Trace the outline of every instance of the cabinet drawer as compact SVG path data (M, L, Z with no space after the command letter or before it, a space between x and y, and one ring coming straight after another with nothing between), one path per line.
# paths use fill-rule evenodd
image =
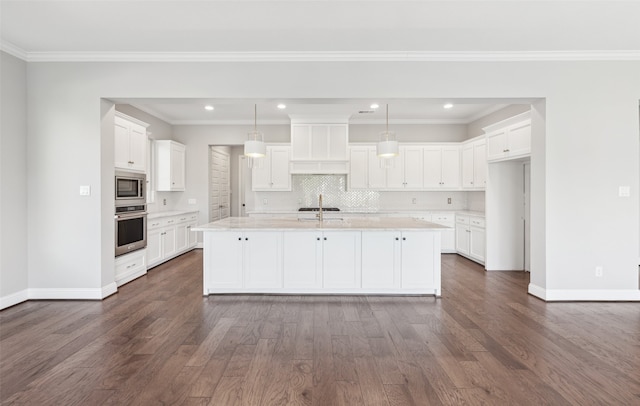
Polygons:
M146 269L146 260L145 250L144 249L116 258L115 265L115 274L116 276L131 272L136 269Z
M470 225L478 227L485 228L485 220L484 218L474 217L469 217Z
M162 227L164 224L163 218L156 218L154 219L148 219L147 224L147 229L150 230L151 230Z
M462 216L458 215L457 217L456 215L456 223L459 224L469 224L469 217L467 216Z
M454 221L454 215L452 214L434 214L432 215L432 219L431 221L438 224L447 225L453 225Z

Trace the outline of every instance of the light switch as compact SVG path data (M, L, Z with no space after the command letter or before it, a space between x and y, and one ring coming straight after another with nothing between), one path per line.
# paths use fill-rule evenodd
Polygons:
M90 185L81 185L79 191L80 196L90 196L91 194L91 190Z
M630 187L628 186L620 186L619 189L619 197L630 197Z
M196 203L196 199L192 198L188 199L188 204L191 205L195 205Z

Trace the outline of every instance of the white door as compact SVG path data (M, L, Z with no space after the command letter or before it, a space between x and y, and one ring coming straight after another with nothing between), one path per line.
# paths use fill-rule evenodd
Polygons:
M501 130L494 133L488 134L486 139L487 147L487 160L502 159L507 153L508 146L507 141L507 135L506 130Z
M460 185L460 149L456 146L451 147L443 147L442 150L442 182L441 186L444 188L458 188ZM426 165L425 161L424 165Z
M474 148L473 144L468 144L463 147L461 152L462 158L462 172L461 176L462 180L462 187L467 188L474 188Z
M375 147L368 149L368 189L382 189L386 188L387 182L387 170L385 166L385 160L378 158L377 153ZM393 158L392 160L397 166L399 158Z
M486 188L487 168L486 145L485 141L480 143L474 143L473 152L473 170L474 186L480 188Z
M272 190L291 191L291 176L289 167L290 159L290 147L286 147L270 147L270 160L271 186Z
M273 289L282 287L282 273L281 262L282 232L244 232L243 272L245 276L245 287L250 289L255 288L271 288Z
M163 259L162 254L162 239L161 237L162 229L154 229L156 230L149 231L147 235L147 249L146 247L147 262L148 266L152 266L159 262Z
M485 261L485 229L474 227L470 227L469 230L469 256L483 262Z
M350 155L349 164L350 166L348 180L350 190L359 189L368 189L368 178L367 174L368 170L368 157L369 151L367 147L350 147Z
M141 171L146 171L147 139L146 131L145 127L132 123L130 128L129 139L129 151L131 163L130 169Z
M176 226L176 233L175 237L176 241L176 251L179 252L186 250L188 246L188 231L187 224L181 223Z
M404 167L405 188L410 189L421 189L423 186L423 154L422 147L404 147L404 157L403 161Z
M211 222L223 219L229 217L230 213L230 188L229 165L229 155L213 146L210 149L210 220Z
M531 126L529 121L527 123L513 127L509 129L508 142L508 155L512 156L525 155L530 153L531 147Z
M209 271L205 277L206 285L203 290L211 289L242 288L242 266L243 238L241 233L235 232L216 232L214 233L204 233L205 257L205 264L204 269ZM205 254L209 251L209 255Z
M183 191L185 188L185 149L183 145L176 145L173 143L171 143L170 150L170 170L171 190L179 191Z
M115 124L114 158L115 162L114 163L116 168L122 168L127 169L130 167L129 146L129 131L128 122L125 121L118 117L115 117L114 125Z
M162 248L163 258L169 257L173 255L177 252L176 249L176 227L167 227L162 233Z
M467 225L463 225L457 224L456 227L456 251L462 254L469 255L469 243L470 239L469 232L469 228Z

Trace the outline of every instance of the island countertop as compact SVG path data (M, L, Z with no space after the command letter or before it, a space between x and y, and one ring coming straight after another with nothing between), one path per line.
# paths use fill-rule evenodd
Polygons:
M395 217L348 217L343 219L327 218L321 223L316 219L274 218L228 217L224 219L192 228L192 231L200 231L205 232L209 231L260 230L278 230L282 231L309 230L335 230L344 231L348 230L355 231L377 230L400 231L435 231L448 229L449 227L413 218Z

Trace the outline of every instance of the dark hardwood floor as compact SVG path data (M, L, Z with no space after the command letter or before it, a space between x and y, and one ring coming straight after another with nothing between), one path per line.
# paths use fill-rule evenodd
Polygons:
M506 404L511 405L640 405L640 305L636 303L545 303L525 293L529 277L520 271L487 273L479 266L457 255L443 255L443 297L271 296L202 296L201 251L193 251L150 271L148 275L121 287L118 293L103 301L30 301L0 312L0 398L3 404L54 405L416 405Z

